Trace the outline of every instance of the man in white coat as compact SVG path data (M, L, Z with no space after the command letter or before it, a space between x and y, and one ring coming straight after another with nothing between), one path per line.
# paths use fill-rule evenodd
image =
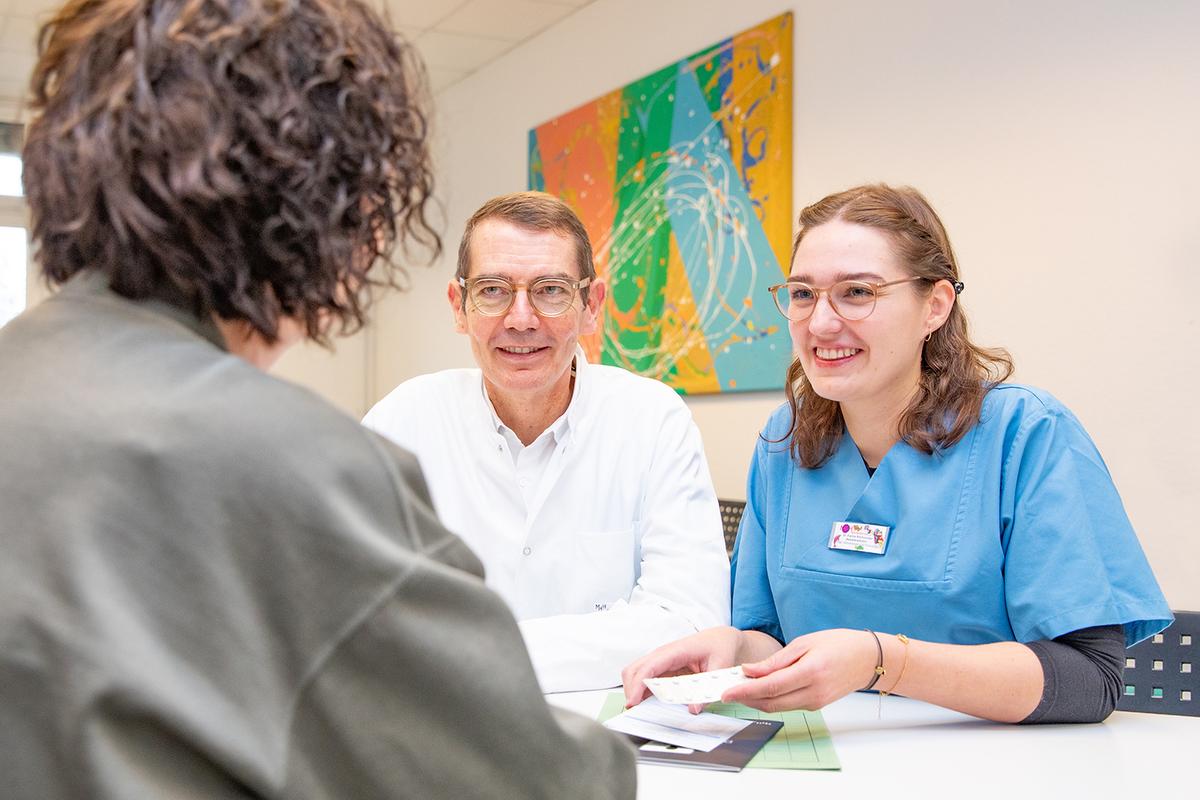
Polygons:
M729 569L718 507L697 429L685 404L668 386L618 368L587 363L577 338L595 330L606 287L597 279L586 229L568 206L548 194L528 192L494 198L468 220L448 296L458 332L468 335L478 369L453 369L414 378L397 387L368 413L363 423L415 453L428 480L439 517L474 549L485 565L488 584L508 601L518 620L544 692L617 686L623 665L662 644L701 629L729 622Z

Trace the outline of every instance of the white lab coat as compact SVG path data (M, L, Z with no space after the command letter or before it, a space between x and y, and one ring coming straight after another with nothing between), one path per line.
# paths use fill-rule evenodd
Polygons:
M488 584L510 604L520 624L544 692L591 689L618 685L621 667L655 647L704 628L729 623L729 569L718 508L698 431L686 406L670 387L614 367L588 364L579 349L574 393L561 425L554 426L557 443L528 504L524 501L514 460L484 392L480 369L455 369L417 377L400 385L368 412L363 423L417 454L441 520L476 551L486 568Z

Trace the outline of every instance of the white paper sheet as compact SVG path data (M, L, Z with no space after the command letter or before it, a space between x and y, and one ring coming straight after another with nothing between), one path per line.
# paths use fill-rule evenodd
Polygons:
M719 701L724 691L731 687L750 680L744 674L740 666L725 669L672 677L647 679L643 682L657 698L665 703L680 704L700 704Z
M665 704L653 698L648 698L640 704L605 722L605 726L613 730L676 746L709 752L750 724L750 720L737 719L709 713L691 714L682 706Z

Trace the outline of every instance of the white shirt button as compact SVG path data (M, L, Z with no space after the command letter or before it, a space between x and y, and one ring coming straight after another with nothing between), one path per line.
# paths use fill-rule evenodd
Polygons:
M522 488L526 488L529 484L529 480L526 478L521 478L519 481L519 486Z
M530 547L527 546L523 548L522 553L527 556L531 554L531 552L532 552Z

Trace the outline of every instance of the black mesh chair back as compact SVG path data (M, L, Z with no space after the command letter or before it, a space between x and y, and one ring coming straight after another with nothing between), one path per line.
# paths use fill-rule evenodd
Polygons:
M1200 715L1200 612L1175 611L1175 622L1162 632L1126 650L1123 691L1116 706L1120 710L1194 716Z
M745 507L745 502L741 501L721 499L719 503L727 552L731 557L741 518Z

